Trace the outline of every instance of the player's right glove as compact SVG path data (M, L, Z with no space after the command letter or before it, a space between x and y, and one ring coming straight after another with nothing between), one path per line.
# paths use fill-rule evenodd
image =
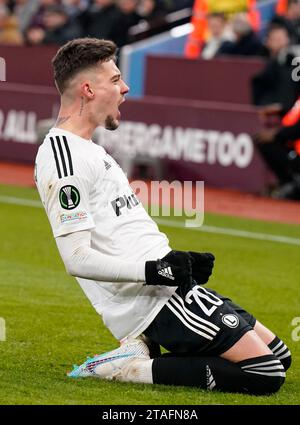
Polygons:
M161 259L154 261L147 261L145 264L145 275L146 285L156 285L175 286L192 285L192 266L191 257L189 253L185 252L177 252L176 259L172 261L172 264L165 260L167 256Z
M209 253L188 252L192 265L192 278L198 285L202 285L208 282L210 276L211 276L214 265L215 258L213 254ZM163 258L165 260L173 265L178 265L178 259L185 251L179 251L173 250Z
M210 276L211 276L214 265L214 262L215 258L213 254L209 253L205 253L191 252L190 250L189 254L191 255L192 259L192 274L193 278L196 282L198 285L202 285L208 282Z

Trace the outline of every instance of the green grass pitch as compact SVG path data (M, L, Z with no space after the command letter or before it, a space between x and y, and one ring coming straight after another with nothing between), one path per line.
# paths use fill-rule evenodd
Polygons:
M299 288L300 266L300 246L284 243L260 240L161 226L168 236L172 247L184 250L212 251L216 256L215 270L209 286L227 295L250 311L282 338L291 349L293 356L293 365L288 373L286 383L275 396L259 397L236 394L226 394L188 388L108 382L93 379L73 380L65 376L74 363L80 363L89 355L117 348L117 343L102 323L100 318L89 303L74 278L67 275L56 248L44 210L40 208L5 203L0 201L0 316L6 320L7 340L0 343L0 404L182 404L300 404L300 343L292 339L292 319L300 316ZM213 215L206 215L204 224L237 229L300 238L300 226L277 224ZM0 186L0 197L9 196L18 198L39 199L34 189Z

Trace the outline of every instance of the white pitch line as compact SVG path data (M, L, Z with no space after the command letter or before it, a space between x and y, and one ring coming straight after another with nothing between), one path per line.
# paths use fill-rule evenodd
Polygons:
M174 228L178 228L183 229L190 231L195 231L218 234L222 234L230 236L247 238L250 239L260 240L276 242L294 245L300 245L300 239L286 236L277 235L253 232L229 228L213 226L203 225L200 227L185 227L184 223L177 221L158 218L153 217L157 224ZM0 203L17 205L26 206L37 208L43 208L41 201L20 198L7 196L0 196Z
M236 229L219 227L215 226L202 225L201 227L185 227L184 224L176 221L170 221L162 219L154 219L158 224L171 227L203 232L209 233L222 234L232 236L241 237L258 240L263 240L283 243L296 245L300 245L300 239L285 236L269 234L252 232L241 230Z
M0 196L0 203L17 205L33 207L39 208L43 208L43 207L40 201L36 200L25 199L21 198L6 196Z

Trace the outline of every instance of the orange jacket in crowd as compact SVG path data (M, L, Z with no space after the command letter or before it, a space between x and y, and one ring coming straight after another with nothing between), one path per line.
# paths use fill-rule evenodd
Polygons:
M0 27L0 44L5 45L19 45L23 44L23 38L19 29L18 19L14 16L7 16L2 23Z
M253 30L257 31L260 27L260 16L257 10L256 0L195 0L193 10L193 14L191 23L193 24L193 30L189 35L185 50L186 57L191 58L198 58L205 42L207 34L207 15L210 13L215 12L234 13L242 11L248 11L248 16Z
M282 126L285 128L289 127L292 131L293 126L295 130L295 134L299 137L299 139L294 139L290 141L293 143L294 150L300 155L300 133L299 136L298 136L299 130L297 131L298 125L300 128L300 97L299 97L294 105L286 114L282 119Z

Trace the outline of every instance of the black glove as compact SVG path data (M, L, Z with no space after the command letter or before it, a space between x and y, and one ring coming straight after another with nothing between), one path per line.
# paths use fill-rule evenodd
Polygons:
M185 252L176 251L172 258L173 259L172 263L167 260L169 254L161 259L154 261L148 261L145 263L145 267L146 285L156 285L175 286L192 285L192 271L191 256L189 253Z
M202 285L208 282L210 276L211 276L214 265L214 261L215 259L214 255L210 253L189 252L192 258L192 276L198 285Z
M209 253L188 252L190 259L192 263L192 277L198 285L202 285L208 282L209 278L212 273L212 270L214 266L214 262L215 258L213 254ZM173 250L163 258L168 262L175 265L178 265L178 259L183 252L184 251L175 251Z

